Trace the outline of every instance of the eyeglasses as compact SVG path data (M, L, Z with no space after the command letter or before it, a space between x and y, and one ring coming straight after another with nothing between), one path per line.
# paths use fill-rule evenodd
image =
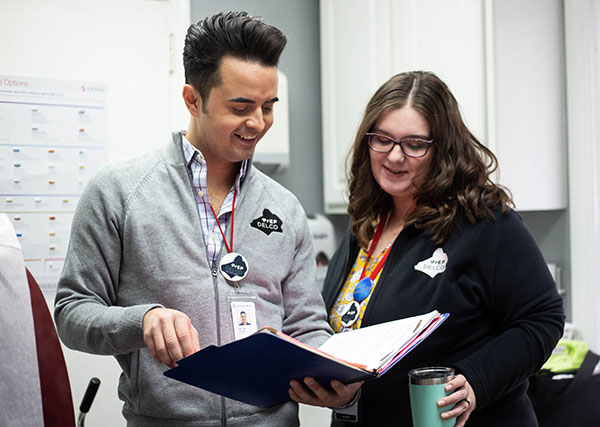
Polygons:
M375 133L366 133L368 140L368 144L371 150L380 153L387 153L391 152L396 144L400 145L402 152L406 155L412 157L422 157L426 155L430 146L433 142L433 140L428 140L416 138L405 138L400 140L396 140L388 136Z

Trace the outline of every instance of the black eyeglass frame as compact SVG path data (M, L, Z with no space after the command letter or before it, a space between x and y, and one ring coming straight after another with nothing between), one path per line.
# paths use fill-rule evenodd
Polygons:
M433 141L420 138L405 138L398 140L396 140L390 136L377 133L366 133L367 143L370 149L375 152L380 153L388 153L392 151L395 145L399 145L402 152L409 157L418 158L424 157L427 153ZM425 152L421 155L416 155L405 152L404 144L409 141L418 141L426 144ZM377 150L371 146L371 137L382 137L387 139L393 142L389 150L385 151Z

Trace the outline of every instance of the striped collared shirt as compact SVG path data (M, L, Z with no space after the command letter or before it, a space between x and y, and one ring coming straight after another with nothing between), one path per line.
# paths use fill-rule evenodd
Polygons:
M245 160L243 161L238 175L234 184L230 190L217 215L218 223L214 215L210 204L207 187L207 164L201 152L196 148L183 136L182 141L183 150L186 164L192 176L192 183L194 191L205 243L206 245L208 259L213 263L220 252L223 244L223 237L219 228L219 222L224 234L232 212L234 191L235 190L239 196L241 185L246 175L249 161ZM231 246L229 240L231 235L228 232L225 236L228 240L227 244Z

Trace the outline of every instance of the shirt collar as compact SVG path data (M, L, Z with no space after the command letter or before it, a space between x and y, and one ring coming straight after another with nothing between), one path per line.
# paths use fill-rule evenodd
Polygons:
M189 142L185 136L185 132L182 132L182 143L185 163L189 168L193 161L196 161L200 163L202 167L206 166L206 162L204 157L200 150L199 150ZM247 175L248 167L250 163L250 159L244 159L241 164L240 170L235 182L236 191L239 193L242 185Z

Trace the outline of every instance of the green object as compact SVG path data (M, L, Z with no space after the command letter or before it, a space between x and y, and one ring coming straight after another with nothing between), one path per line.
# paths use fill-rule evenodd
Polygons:
M542 370L548 370L554 373L573 371L579 369L588 351L588 347L584 341L563 339L559 341L546 363L542 366Z
M411 408L413 423L413 427L451 427L455 426L456 418L443 420L439 414L451 410L453 406L447 406L440 409L437 405L437 401L451 393L444 391L444 386L454 375L454 371L449 368L439 368L438 367L417 369L409 372L409 387Z

